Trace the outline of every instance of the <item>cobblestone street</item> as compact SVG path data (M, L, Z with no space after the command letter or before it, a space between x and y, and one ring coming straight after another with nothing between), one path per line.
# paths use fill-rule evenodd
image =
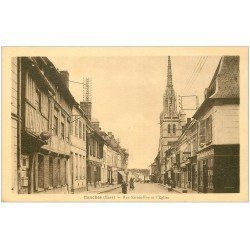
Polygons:
M150 183L135 183L135 188L134 190L130 190L128 185L128 194L149 194L154 193L154 194L171 193L165 187L158 185L160 184ZM112 190L111 190L108 192L105 193L114 194L121 194L122 192L121 188L119 186L119 188Z

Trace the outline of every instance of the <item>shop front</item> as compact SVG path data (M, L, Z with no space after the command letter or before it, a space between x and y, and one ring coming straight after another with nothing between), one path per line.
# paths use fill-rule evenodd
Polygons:
M87 168L88 186L92 186L96 187L102 185L100 184L101 180L101 165L103 165L99 162L94 161L90 160L88 160L87 163Z
M124 181L127 182L127 177L124 171L118 171L118 184L120 184Z
M239 193L239 145L215 145L210 147L199 152L197 156L198 166L198 191L204 193Z

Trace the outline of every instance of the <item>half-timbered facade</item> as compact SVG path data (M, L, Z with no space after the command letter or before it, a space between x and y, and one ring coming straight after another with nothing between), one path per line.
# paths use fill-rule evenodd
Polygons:
M44 57L21 57L22 64L21 69L21 83L22 117L23 121L22 126L22 164L26 166L28 187L27 193L42 192L59 192L68 193L68 168L70 153L70 125L72 108L75 101L63 79L58 71L54 66L51 61Z

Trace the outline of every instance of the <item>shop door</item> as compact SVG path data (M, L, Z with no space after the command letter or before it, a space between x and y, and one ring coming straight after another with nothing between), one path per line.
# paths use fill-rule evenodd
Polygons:
M71 151L70 164L70 176L71 188L71 192L74 192L74 166L73 162L74 164L73 158L73 154Z
M196 164L192 165L192 169L191 174L192 178L191 176L192 180L191 179L192 182L192 189L195 190L197 189L197 172L195 168L197 166L195 165Z
M206 163L205 164L204 166L203 164L203 192L206 193L207 193L208 185L208 167Z

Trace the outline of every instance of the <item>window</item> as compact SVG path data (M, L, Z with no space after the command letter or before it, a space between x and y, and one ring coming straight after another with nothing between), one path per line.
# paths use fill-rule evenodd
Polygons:
M201 146L203 144L208 143L206 144L211 143L212 139L212 116L210 115L207 119L200 121L199 132L199 145Z
M63 114L61 117L61 137L64 141L65 137L65 117Z
M210 143L212 140L212 116L210 115L206 120L206 143Z
M79 119L79 138L82 139L82 123Z
M171 126L172 125L168 124L168 133L171 133Z
M69 121L67 121L67 128L66 141L69 142L70 135L71 131L70 132L71 128L71 125Z
M86 130L85 125L83 122L83 132L82 130L83 134L82 137L85 142L85 128Z
M78 180L78 154L75 154L75 179Z
M75 135L77 138L78 134L78 120L75 120Z
M41 105L42 107L41 102L41 93L38 89L36 90L35 103L36 109L40 111L41 113Z
M85 179L86 167L86 163L84 155L82 158L83 168L83 179Z
M173 132L175 135L176 131L176 126L177 125L173 124Z
M106 152L103 152L103 161L106 162Z
M79 155L79 168L80 172L79 170L79 176L81 180L82 178L82 157L83 156Z
M205 143L206 136L205 132L206 128L206 122L205 120L201 120L200 122L199 131L199 144L200 146Z
M93 140L93 155L95 158L96 154L96 142L97 141Z
M50 106L51 108L51 103L49 99L48 104L48 120L49 118L48 125L48 131L50 131L50 130L51 126L50 128L51 120L51 111Z
M58 125L59 121L58 117L59 113L59 111L56 107L54 110L54 116L53 127L53 131L55 135L58 135L59 123Z

